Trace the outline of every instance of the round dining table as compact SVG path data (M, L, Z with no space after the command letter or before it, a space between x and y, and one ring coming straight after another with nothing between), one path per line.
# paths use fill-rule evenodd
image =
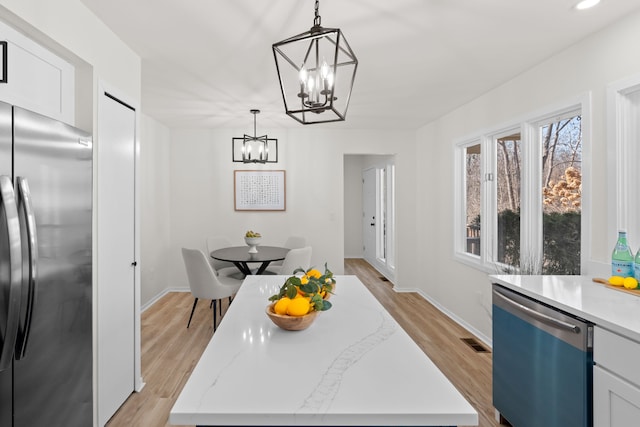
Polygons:
M283 260L290 249L285 247L263 246L257 246L257 253L249 253L249 246L235 246L218 249L210 253L211 257L217 260L231 262L245 275L250 275L254 274L249 266L252 263L261 263L260 267L254 272L257 276L264 272L271 262Z

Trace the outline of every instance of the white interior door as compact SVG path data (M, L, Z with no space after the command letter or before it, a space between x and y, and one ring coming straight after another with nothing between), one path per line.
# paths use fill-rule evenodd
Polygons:
M376 259L376 235L377 229L376 224L377 199L376 195L377 189L377 176L375 168L363 170L363 258L373 264Z
M135 111L102 91L98 107L98 195L97 199L98 225L97 241L98 269L98 309L98 368L98 422L103 426L134 390L135 382L135 235Z

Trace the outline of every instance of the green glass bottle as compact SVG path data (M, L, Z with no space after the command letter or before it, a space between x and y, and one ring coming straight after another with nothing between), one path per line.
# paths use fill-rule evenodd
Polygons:
M626 231L619 231L618 239L612 254L612 276L630 277L634 276L634 257L628 244Z

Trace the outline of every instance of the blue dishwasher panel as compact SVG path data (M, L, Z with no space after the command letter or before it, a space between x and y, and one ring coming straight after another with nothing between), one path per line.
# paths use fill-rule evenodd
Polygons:
M497 410L515 427L592 427L592 375L593 355L592 351L584 351L558 338L494 304L493 309L493 403Z

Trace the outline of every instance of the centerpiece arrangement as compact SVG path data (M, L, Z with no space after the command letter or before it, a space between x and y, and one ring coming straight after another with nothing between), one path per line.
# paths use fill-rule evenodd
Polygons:
M256 247L260 244L261 240L262 237L260 233L255 232L251 230L247 231L244 238L245 242L250 248L248 252L249 253L256 253L258 252Z
M266 312L270 319L278 326L287 330L300 330L305 329L311 325L319 312L328 310L333 306L329 300L334 290L336 282L332 273L325 263L325 270L324 274L313 268L306 270L299 268L294 271L293 276L287 278L277 294L272 295L269 299L272 303L267 306ZM303 272L302 277L296 275Z

